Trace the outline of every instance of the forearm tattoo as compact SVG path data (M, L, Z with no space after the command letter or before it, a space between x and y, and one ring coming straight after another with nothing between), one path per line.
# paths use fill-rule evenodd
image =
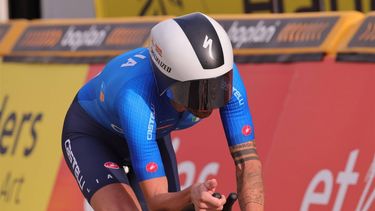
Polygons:
M253 203L264 205L264 192L262 175L262 171L260 163L257 165L253 163L249 169L245 169L244 163L249 160L259 160L259 158L256 150L256 146L254 141L234 146L230 148L231 154L234 160L237 167L237 171L236 175L237 179L237 189L239 195L239 199L241 210L245 210L245 208L248 204Z
M242 144L236 145L230 148L231 154L233 158L236 165L243 163L246 161L251 160L259 160L259 158L256 149L255 141L251 141L253 142L249 142Z

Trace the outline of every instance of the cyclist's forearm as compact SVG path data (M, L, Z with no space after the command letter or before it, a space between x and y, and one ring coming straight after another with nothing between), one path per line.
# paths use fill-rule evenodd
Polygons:
M237 186L238 198L240 206L242 211L260 211L264 210L264 191L262 175L261 164L259 160L255 160L253 161L247 161L246 164L241 165L241 167L237 167L237 173L236 171L237 181Z
M185 189L185 190L177 192L172 192L168 193L168 188L167 181L165 177L161 178L157 178L146 181L141 182L140 184L147 203L150 210L154 211L155 210L180 210L182 209L191 203L191 197L190 195L191 191L191 187Z
M246 210L251 211L260 211L264 209L264 192L262 174L262 166L260 161L256 150L255 141L251 141L249 142L233 146L230 148L232 156L235 162L236 166L237 190L239 203L242 211Z
M184 190L179 192L167 193L158 194L148 199L149 208L154 211L159 210L169 210L173 211L177 210L181 210L190 204L191 204L190 192L190 188Z

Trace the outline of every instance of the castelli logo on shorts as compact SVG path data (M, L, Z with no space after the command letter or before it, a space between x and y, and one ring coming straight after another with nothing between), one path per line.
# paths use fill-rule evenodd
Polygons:
M146 171L152 173L156 172L158 168L158 166L155 162L151 162L147 164L146 167Z
M104 165L106 168L115 169L119 169L119 168L118 164L117 164L113 162L108 162L104 163Z
M242 134L246 136L250 135L252 131L251 126L247 125L246 125L244 126L243 126L242 130Z

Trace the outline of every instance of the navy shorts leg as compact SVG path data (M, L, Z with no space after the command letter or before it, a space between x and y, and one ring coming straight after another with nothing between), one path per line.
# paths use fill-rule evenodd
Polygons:
M63 152L65 160L76 180L80 188L82 193L89 202L94 193L102 187L114 183L121 183L130 184L122 166L121 159L116 156L111 150L101 143L103 141L92 137L86 136L71 136L63 141Z
M80 106L75 100L69 109L65 118L62 137L62 149L65 160L69 168L77 182L82 193L89 202L94 193L102 187L114 183L121 183L130 184L123 167L125 165L129 165L126 158L127 154L127 147L124 139L118 136L113 135L108 131L93 120ZM122 148L123 153L119 154L119 152L114 150L116 148L121 151Z
M62 149L65 160L77 183L86 199L90 202L91 198L96 191L109 184L116 183L122 183L130 185L134 191L143 209L147 211L147 207L136 177L132 169L126 140L103 127L90 117L83 109L75 99L66 115L63 129L62 140ZM169 192L175 192L180 190L180 187L176 157L171 141L170 135L157 139L158 146L161 154L166 175L168 182ZM129 166L130 172L126 174L122 166Z

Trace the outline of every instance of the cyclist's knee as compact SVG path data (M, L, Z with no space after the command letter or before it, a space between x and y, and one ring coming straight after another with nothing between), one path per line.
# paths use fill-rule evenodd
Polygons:
M135 210L141 210L139 203L137 200L135 195L130 186L123 184L115 183L117 184L112 184L104 187L100 189L95 193L91 199L90 203L92 207L93 207L95 211L112 211Z
M111 204L100 204L92 207L96 211L118 211L137 210L142 210L134 204L130 204L123 202L119 201Z

